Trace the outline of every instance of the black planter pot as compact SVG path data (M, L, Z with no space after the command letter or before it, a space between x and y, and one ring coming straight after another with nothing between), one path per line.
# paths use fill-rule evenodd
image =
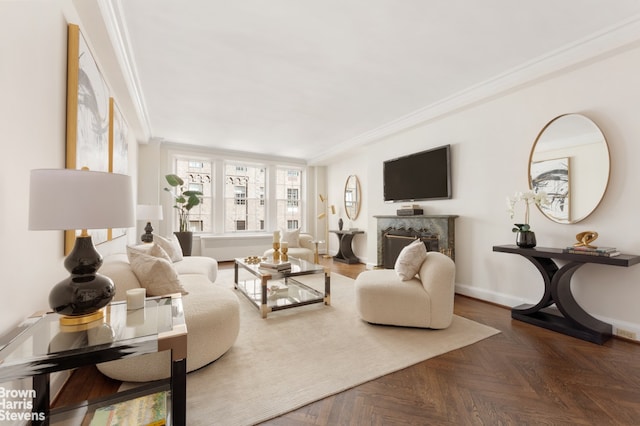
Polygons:
M193 232L189 231L184 231L182 232L178 231L174 232L181 246L183 256L191 256L192 250Z
M518 231L516 234L516 246L523 248L532 248L536 246L536 239L534 231Z

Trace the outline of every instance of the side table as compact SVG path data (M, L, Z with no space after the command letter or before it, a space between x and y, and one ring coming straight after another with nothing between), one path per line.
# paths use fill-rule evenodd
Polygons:
M339 242L339 250L337 254L332 258L336 261L348 264L352 264L359 263L359 259L354 255L352 248L352 241L354 236L358 234L364 234L364 230L353 229L349 230L331 230L330 232L334 233L338 236Z
M32 402L15 411L15 415L32 418L32 425L69 424L67 419L77 411L84 412L89 419L97 408L160 391L169 391L170 419L172 425L186 425L186 372L187 332L180 294L163 297L147 298L144 309L128 312L126 302L114 302L104 308L104 319L81 326L62 326L59 321L60 315L52 313L38 314L27 319L14 330L0 338L0 382L33 377L33 390L29 392ZM49 375L54 372L167 350L171 351L171 379L154 382L95 401L86 401L76 406L50 409Z

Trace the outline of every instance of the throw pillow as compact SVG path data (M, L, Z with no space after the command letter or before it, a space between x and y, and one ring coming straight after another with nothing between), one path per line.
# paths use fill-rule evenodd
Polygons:
M168 255L172 262L177 262L183 260L182 249L178 240L176 236L172 235L171 239L158 235L154 235L154 240Z
M300 229L295 229L297 230L283 230L281 234L281 242L287 242L289 248L295 248L300 247L299 243L299 239Z
M418 273L422 264L427 257L427 253L425 245L421 240L418 239L413 242L402 249L396 261L394 269L402 281L410 280Z
M132 246L127 246L127 252L129 255L129 251L134 251L145 254L155 257L164 259L172 263L172 260L164 249L155 242L151 244L144 244Z
M160 296L173 293L180 293L184 295L189 294L181 284L178 275L171 262L165 258L153 256L142 251L128 247L127 253L131 267L141 286L145 288L148 296Z

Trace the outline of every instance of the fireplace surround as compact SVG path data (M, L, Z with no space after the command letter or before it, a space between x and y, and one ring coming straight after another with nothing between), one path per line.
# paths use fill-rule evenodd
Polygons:
M458 215L419 215L413 216L380 215L374 216L377 221L377 267L389 269L393 268L398 255L402 248L418 238L424 242L428 251L440 251L455 260L455 220Z

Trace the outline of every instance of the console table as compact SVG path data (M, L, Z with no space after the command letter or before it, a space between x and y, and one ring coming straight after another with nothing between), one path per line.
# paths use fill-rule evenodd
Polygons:
M352 264L359 263L359 259L354 255L352 248L352 241L354 236L358 234L362 234L365 232L363 230L359 230L331 230L330 232L334 233L338 236L339 242L339 252L332 258L336 261L348 264Z
M493 247L493 251L521 255L533 263L540 272L544 281L544 293L540 301L534 305L525 304L512 308L512 318L598 344L602 344L612 336L612 326L589 315L576 301L571 291L571 278L577 269L588 263L627 267L640 263L640 256L623 254L613 257L597 256L585 254L577 254L563 253L563 249L538 247L534 248L521 248L515 245L502 245ZM568 262L560 268L552 259L562 260ZM550 308L554 303L558 310Z

